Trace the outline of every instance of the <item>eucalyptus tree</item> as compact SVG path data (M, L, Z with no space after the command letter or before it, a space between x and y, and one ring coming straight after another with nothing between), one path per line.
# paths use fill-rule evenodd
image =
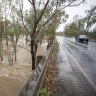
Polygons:
M11 44L10 43L11 47L13 47L14 50L13 51L15 58L15 62L17 60L16 56L17 58L17 47L20 45L17 44L20 38L20 35L22 35L22 27L19 23L18 25L18 20L17 22L11 23L11 26L9 30L8 31L8 38Z
M85 31L85 28L86 22L85 18L83 18L78 15L77 15L73 17L73 20L76 24L78 28L77 35Z
M85 18L75 18L77 19L73 21L73 22L66 26L64 31L65 35L70 36L75 36L81 34L86 34L85 23L86 25Z
M96 27L94 28L92 28L94 29L89 32L88 33L89 37L91 41L95 41L96 43Z
M0 57L2 62L3 58L3 40L4 28L4 21L2 20L3 18L3 9L2 0L0 2Z
M86 11L87 15L85 18L86 18L86 25L87 23L86 27L86 31L89 32L89 31L92 27L92 25L93 27L95 23L96 25L96 5L92 6L91 6L90 10L88 10Z
M11 8L11 26L9 27L11 27L9 31L9 40L11 41L13 49L14 49L15 57L15 61L18 59L16 58L17 56L17 44L19 40L20 36L22 33L22 26L19 22L19 19L16 12L15 13L15 9L13 5ZM16 5L17 5L17 4L16 3Z
M16 53L17 53L16 48L17 48L17 43L21 33L22 34L22 32L21 31L23 28L22 28L22 24L20 24L20 22L18 22L19 20L18 17L15 11L15 6L18 7L17 5L19 5L17 4L17 1L14 0L0 0L0 55L1 55L1 60L3 58L3 51L4 51L5 53L7 53L7 56L8 56L8 61L9 61L9 63L14 64L12 63L13 62L13 60L11 60L13 58L13 52L11 50L12 49L12 46L14 50L13 50L15 54L15 61L16 61ZM3 43L5 43L6 40L6 44L3 44L3 46L2 46L2 41L3 41ZM4 48L4 50L3 50L3 46L6 47L6 48ZM12 43L10 44L10 42ZM5 50L7 48L7 50ZM12 61L12 62L10 62L10 61ZM6 47L7 44L7 47ZM10 45L11 45L11 48Z
M51 19L40 31L38 36L40 37L41 36L42 37L47 36L49 40L51 40L52 41L55 37L55 32L58 27L60 23L65 23L67 18L68 18L68 15L64 13L66 12L64 10L63 12L59 12L54 16L55 17ZM47 16L51 15L47 12L45 14L45 19L47 14ZM50 9L50 11L51 11L51 10ZM44 17L44 16L43 15L43 17Z
M0 35L1 39L0 42L1 47L0 45L1 53L0 51L1 55L1 59L3 60L3 52L5 51L3 47L4 46L5 48L5 45L3 44L2 46L2 41L4 43L4 40L6 40L7 47L8 45L8 41L7 37L8 39L7 33L8 35L8 30L7 32L10 21L8 19L10 16L9 17L10 13L10 5L9 7L10 3L9 5L9 0L0 0L0 32L1 30Z
M35 67L36 59L36 50L37 50L36 48L38 40L38 36L40 33L43 27L44 28L48 23L48 21L49 23L51 19L54 18L55 15L59 12L63 12L66 7L71 7L76 6L81 4L84 0L28 0L31 6L31 10L30 10L32 14L31 13L32 17L30 23L31 23L31 27L30 27L27 25L25 17L24 18L23 0L18 0L20 7L19 14L23 23L23 25L26 30L26 31L30 36L31 53L32 57L32 70L34 70L36 66ZM43 18L46 12L50 15L47 16L46 14L46 18ZM48 10L46 9L50 8L52 10L48 12L47 12ZM39 12L37 11L40 10Z
M94 39L96 43L96 26L93 30L92 37L93 41Z
M78 29L78 25L74 22L70 23L70 24L66 26L64 31L65 35L70 36L77 36L75 35L79 34Z
M11 0L1 0L2 4L1 8L2 12L2 20L4 23L4 37L6 41L7 47L8 45L8 39L7 34L8 32L7 31L9 27L10 19L11 7L11 3L10 5Z

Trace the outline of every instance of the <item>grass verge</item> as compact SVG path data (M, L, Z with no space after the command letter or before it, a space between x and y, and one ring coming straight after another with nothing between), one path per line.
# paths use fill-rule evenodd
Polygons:
M57 71L56 68L57 70L56 63L56 57L58 49L58 44L56 40L55 40L53 44L52 45L51 53L48 61L48 67L44 81L43 87L41 89L39 93L39 96L54 96L54 94L56 90L55 85L55 80L57 75Z

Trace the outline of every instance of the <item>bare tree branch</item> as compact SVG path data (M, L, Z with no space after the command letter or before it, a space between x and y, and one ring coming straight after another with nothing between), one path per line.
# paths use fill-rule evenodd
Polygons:
M41 0L39 0L39 5L38 8L41 4Z
M30 4L34 5L32 3L32 1L28 0L30 3Z
M32 1L28 0L33 7L34 11L34 15L35 13L34 17L35 19L34 18L34 23L36 23L36 10L35 1L33 0Z
M36 14L36 9L35 2L36 1L32 0L32 3L34 11L34 25L35 27L37 17Z
M41 19L44 13L44 11L45 11L50 0L47 0L47 1L39 17L37 21L37 25L38 23Z
M44 22L39 29L37 30L39 30L47 24L54 16L55 15L57 14L58 11L61 11L65 9L67 7L71 6L71 4L72 4L76 1L73 1L71 2L59 10L57 11L57 8L55 11L47 20L46 22L45 20L45 24ZM74 6L79 5L86 0L83 0L79 3L74 5Z
M25 49L31 53L31 51L27 48L20 45L17 45L17 46L22 48Z
M24 16L23 16L23 3L20 5L21 19L22 19L22 22L25 29L30 34L29 29L26 26L24 22ZM22 1L23 2L23 1Z
M33 38L35 35L34 31L35 33L36 31L36 27L37 29L38 24L42 17L44 13L44 11L45 11L50 0L47 0L47 1L42 11L41 12L40 16L39 17L36 22L35 24L34 22L34 26L33 31L31 37L31 38L35 39Z
M70 5L69 7L72 7L77 6L84 2L86 0L83 0L77 4Z
M36 9L35 2L36 1L32 0L32 4L34 9L34 13L36 14Z

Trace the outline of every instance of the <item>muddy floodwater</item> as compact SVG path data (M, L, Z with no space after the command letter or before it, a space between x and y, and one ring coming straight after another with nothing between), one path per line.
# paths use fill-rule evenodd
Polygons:
M19 93L26 82L31 74L32 74L32 72L31 67L32 69L31 62L31 56L30 52L29 52L26 50L22 48L17 48L17 63L16 61L13 65L9 65L8 62L8 61L5 57L3 62L0 61L0 96L18 96ZM44 55L46 51L46 43L43 43L40 47L37 52L37 55Z

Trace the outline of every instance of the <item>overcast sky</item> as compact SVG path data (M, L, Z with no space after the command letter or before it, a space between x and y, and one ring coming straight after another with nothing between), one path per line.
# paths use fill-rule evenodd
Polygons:
M64 26L68 23L72 22L74 16L77 15L81 16L82 17L86 16L85 11L85 10L89 10L92 5L96 5L96 0L86 0L86 3L80 5L75 7L66 8L65 10L68 15L69 13L69 18L68 18L66 23L62 24L61 24L57 30L57 31L61 31L60 32L64 30ZM28 8L28 10L30 5L29 2L26 0L24 0L24 4L26 9Z
M91 9L89 8L93 5L96 5L96 0L86 0L86 3L80 5L75 7L67 8L66 9L66 13L69 14L69 17L66 23L65 24L61 24L59 28L58 27L57 31L63 31L64 30L64 26L68 23L72 22L74 16L77 15L81 16L82 17L86 16L85 11L86 10Z

